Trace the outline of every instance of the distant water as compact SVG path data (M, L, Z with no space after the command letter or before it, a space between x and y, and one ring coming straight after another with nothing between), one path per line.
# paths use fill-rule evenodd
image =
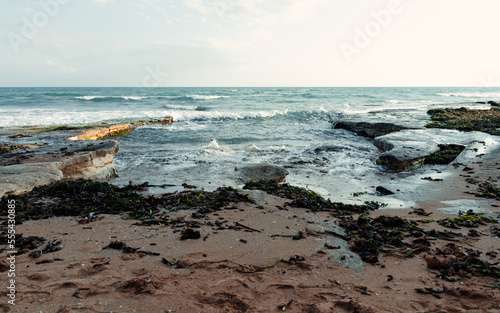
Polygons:
M364 190L381 180L381 169L374 163L378 152L369 140L345 131L331 129L330 120L336 121L340 116L352 116L360 119L375 118L381 121L423 121L429 108L460 107L488 108L477 101L500 100L500 88L150 88L0 88L0 126L5 127L28 125L71 125L101 122L119 122L173 116L175 122L171 125L150 125L142 127L120 139L120 152L114 160L121 177L117 181L123 183L129 179L149 182L160 185L166 184L178 186L185 182L209 189L222 185L238 185L234 180L235 168L246 164L269 163L289 167L290 174L287 180L298 185L307 185L332 197L341 189L341 194Z

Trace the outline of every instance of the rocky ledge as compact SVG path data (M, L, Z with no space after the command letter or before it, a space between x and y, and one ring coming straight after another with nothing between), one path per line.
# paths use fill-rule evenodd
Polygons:
M471 143L484 140L485 134L478 131L496 135L500 126L500 111L496 109L486 110L475 110L462 108L460 109L443 109L431 110L427 113L431 116L432 122L425 125L369 121L341 120L334 123L333 128L351 131L360 136L374 138L373 143L381 152L378 158L378 162L387 167L390 172L399 172L411 170L424 164L429 157L446 159L447 163L438 164L447 164L453 161L454 157L450 159L446 146L453 145L469 146Z
M102 139L125 135L137 127L152 123L169 124L173 122L171 117L163 119L132 123L124 123L90 128L68 127L59 127L48 130L23 129L22 133L16 133L12 131L8 131L0 135L0 199L5 195L16 194L31 190L35 187L48 184L64 179L95 179L118 176L114 163L114 157L119 149L118 141L110 140L102 140Z
M73 144L65 145L57 144L40 147L42 151L32 151L40 148L21 150L3 153L0 169L0 198L9 194L19 194L25 191L31 191L35 186L45 185L63 179L92 178L92 179L110 177L117 174L114 165L114 157L118 150L118 143L115 141L102 141L102 142L91 144L88 142L74 142Z

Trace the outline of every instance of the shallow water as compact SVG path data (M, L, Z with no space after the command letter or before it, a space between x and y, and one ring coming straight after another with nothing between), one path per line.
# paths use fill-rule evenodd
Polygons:
M7 127L26 125L71 125L100 122L110 123L173 116L175 122L171 125L146 125L119 139L120 149L115 161L120 177L114 181L123 185L130 180L139 182L146 181L156 185L173 185L166 188L158 188L157 192L180 190L183 182L210 190L222 185L237 185L235 168L248 164L267 163L289 167L288 182L296 185L307 186L327 196L341 200L354 192L372 192L375 186L386 183L393 177L384 173L383 168L375 164L378 152L370 140L343 130L333 130L330 122L346 116L363 120L393 121L425 124L427 110L442 107L463 107L485 108L489 106L475 102L500 99L500 88L151 88L0 88L0 126ZM354 201L363 201L366 197L360 197Z

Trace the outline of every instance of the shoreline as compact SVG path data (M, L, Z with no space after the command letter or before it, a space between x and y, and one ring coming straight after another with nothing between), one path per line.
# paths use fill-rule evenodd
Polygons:
M500 178L500 165L494 157L500 149L498 143L488 142L467 148L454 163L431 177L434 181L423 181L420 173L405 180L409 186L421 181L419 193L409 192L415 207L382 208L368 212L371 219L384 218L388 215L416 222L419 228L443 232L448 231L464 234L460 239L451 241L442 237L433 237L426 250L412 252L388 245L378 251L379 259L373 264L361 260L363 254L355 248L360 239L340 225L350 219L333 215L328 211L316 211L291 205L289 200L259 190L241 191L255 202L221 202L219 209L202 213L189 208L161 210L154 214L154 220L161 223L151 223L150 219L131 220L122 215L95 214L78 217L57 217L35 220L25 220L16 227L22 235L43 237L48 240L33 250L40 249L51 241L60 248L36 258L29 257L27 253L19 255L18 280L18 300L26 311L38 310L64 312L140 311L146 309L153 312L163 305L165 311L202 312L266 312L278 310L293 312L423 312L455 310L473 312L498 312L500 299L498 284L491 276L468 277L466 271L449 276L456 281L435 277L443 269L445 258L438 253L453 243L459 250L472 249L481 251L481 258L493 263L499 261L500 247L498 237L493 237L494 223L480 224L470 229L480 233L480 237L471 237L467 226L458 230L445 227L436 222L457 215L464 203L450 204L449 200L465 200L465 207L479 199L473 194L482 182ZM485 217L500 218L500 200L479 198L492 210ZM363 194L362 198L384 202L386 198ZM412 209L423 208L430 216L418 216ZM445 212L439 209L446 206L455 207L455 212ZM122 242L120 248L104 248L114 242ZM408 245L415 239L405 234ZM328 235L325 231L335 232L336 236ZM416 201L425 195L426 201ZM181 240L185 232L188 240ZM134 186L139 190L146 186Z

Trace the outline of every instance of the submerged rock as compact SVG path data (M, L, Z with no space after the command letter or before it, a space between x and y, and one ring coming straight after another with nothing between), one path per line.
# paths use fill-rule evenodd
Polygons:
M264 164L260 164L262 165L257 165L241 167L236 169L239 181L243 183L247 183L251 181L259 181L263 180L267 181L272 180L279 182L285 182L286 176L290 173L285 169L279 166Z
M380 196L384 196L391 195L395 194L395 193L386 188L381 186L377 186L376 189L377 194Z
M372 138L374 138L385 135L405 129L408 129L408 127L392 123L380 122L371 122L349 121L340 121L334 124L333 129L344 129L356 133L357 135Z

